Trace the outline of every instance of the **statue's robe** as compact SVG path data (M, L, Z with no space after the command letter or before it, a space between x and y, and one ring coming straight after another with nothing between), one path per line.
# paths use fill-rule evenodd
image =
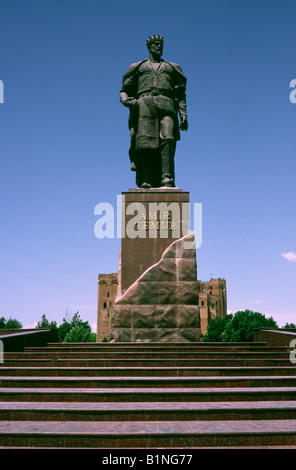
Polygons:
M136 163L137 157L137 152L144 149L153 150L159 149L161 137L159 121L165 116L170 116L174 122L173 132L170 138L176 141L180 140L180 135L178 119L178 112L186 114L186 79L179 65L162 60L159 65L155 68L148 58L145 60L131 65L126 73L123 77L121 92L126 93L128 97L132 97L138 100L138 106L130 111L129 122L129 127L131 138L131 144L129 152L131 161Z

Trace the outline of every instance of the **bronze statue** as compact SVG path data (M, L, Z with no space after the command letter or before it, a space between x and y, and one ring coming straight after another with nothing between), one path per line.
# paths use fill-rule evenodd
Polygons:
M180 66L176 64L161 59L163 51L163 37L154 35L145 41L149 51L149 58L131 65L122 80L122 87L120 93L120 99L123 105L128 107L130 111L129 118L129 126L131 141L129 152L131 164L131 170L136 171L136 183L138 187L147 188L168 186L175 187L174 160L176 143L180 138L179 128L187 131L188 125L186 107L186 79ZM180 117L180 125L178 118L178 112Z

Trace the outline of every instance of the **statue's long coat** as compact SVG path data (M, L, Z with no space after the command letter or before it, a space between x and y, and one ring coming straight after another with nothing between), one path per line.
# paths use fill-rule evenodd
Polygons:
M179 65L162 60L156 71L148 58L147 60L132 64L127 72L123 77L121 91L126 93L130 97L135 97L138 101L138 105L137 109L130 113L129 122L131 141L130 155L132 160L135 151L143 149L155 149L159 147L161 135L160 134L159 122L163 116L171 116L175 122L174 132L171 137L175 140L180 140L180 136L177 111L181 112L180 103L185 103L186 109L186 79Z

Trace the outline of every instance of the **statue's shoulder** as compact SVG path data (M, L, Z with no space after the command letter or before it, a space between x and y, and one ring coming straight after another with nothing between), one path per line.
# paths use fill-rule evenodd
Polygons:
M143 60L138 62L132 63L129 67L128 71L124 74L123 79L125 79L133 75L143 63L144 63L149 59L145 59Z
M129 71L133 72L136 68L137 68L144 62L146 61L144 60L145 61L141 61L133 63L129 66Z
M186 78L180 65L179 64L167 61L163 61L166 62L168 64L177 72L182 76L185 78Z

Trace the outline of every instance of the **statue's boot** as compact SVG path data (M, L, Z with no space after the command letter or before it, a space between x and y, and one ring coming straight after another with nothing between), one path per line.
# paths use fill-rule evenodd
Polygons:
M161 186L175 187L174 174L174 157L176 144L173 139L166 139L161 142Z

